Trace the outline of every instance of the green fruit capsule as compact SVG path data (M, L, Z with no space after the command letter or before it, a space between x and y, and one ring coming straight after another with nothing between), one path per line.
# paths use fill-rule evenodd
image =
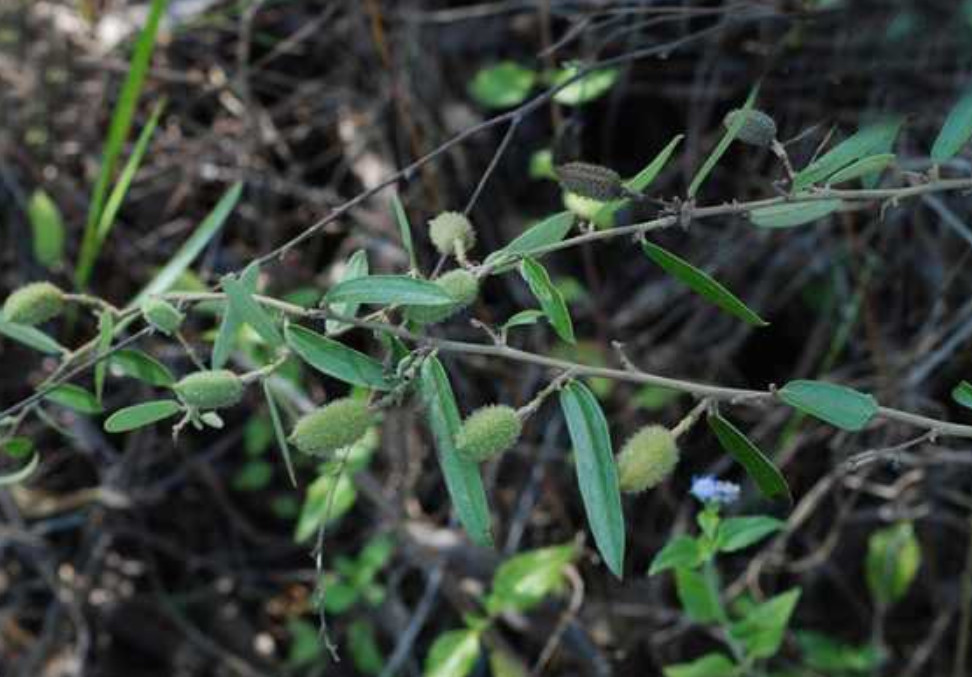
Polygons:
M301 452L312 455L325 455L355 443L365 435L373 423L373 419L366 402L351 398L342 398L303 416L296 424L289 439Z
M515 409L505 405L493 405L479 408L465 420L456 438L457 454L470 461L482 462L494 457L512 447L520 437L522 430L522 423Z
M475 243L475 234L472 224L466 216L457 212L443 212L429 222L429 228L430 238L437 251L444 256L456 255L459 249L464 253L470 251Z
M435 282L454 299L454 303L436 306L410 306L406 308L405 313L406 318L421 325L434 324L445 320L473 304L479 293L479 284L477 278L467 270L461 269L455 269L441 276Z
M173 386L173 390L184 404L191 408L201 410L212 410L234 406L240 402L243 396L244 386L239 376L228 370L212 370L199 372L186 376Z
M563 203L565 208L584 221L594 222L600 211L604 207L606 203L602 201L590 198L584 197L578 194L570 192L563 192Z
M142 303L141 309L143 317L148 324L164 334L169 335L179 330L184 319L184 315L171 304L160 298L151 298Z
M36 326L56 317L62 313L65 305L65 296L63 290L48 282L36 282L24 286L14 291L6 300L3 306L3 318L8 322L32 326Z
M617 459L620 490L627 492L639 492L658 485L671 474L679 460L679 452L674 435L667 428L657 425L650 425L643 428L627 441Z
M725 116L723 124L726 128L730 127L739 115L745 115L744 120L738 131L736 138L745 143L761 147L769 147L776 138L777 130L775 121L764 112L754 109L744 110L736 109L731 111Z
M608 167L582 162L570 162L556 167L555 172L562 188L565 192L587 199L603 202L619 199L625 196L623 180L619 174Z

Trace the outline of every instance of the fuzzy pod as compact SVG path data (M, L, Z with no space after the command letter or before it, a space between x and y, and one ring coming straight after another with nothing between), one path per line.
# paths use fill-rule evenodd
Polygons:
M141 309L144 320L152 327L166 335L170 335L179 330L184 319L184 315L171 304L160 298L149 298L142 304Z
M644 427L629 439L622 449L617 459L620 490L627 492L639 492L658 485L671 474L679 460L679 451L674 435L665 427L657 425L650 425Z
M3 304L3 318L8 322L32 326L36 326L56 317L63 312L65 304L65 296L63 290L48 282L36 282L24 286L12 292Z
M466 216L458 212L442 212L429 222L429 230L430 238L437 251L444 256L456 255L459 247L465 252L471 251L475 243L475 232L471 223Z
M201 410L211 410L230 407L239 403L242 399L244 388L243 382L238 375L228 370L214 370L210 371L202 371L186 376L173 386L175 393L184 404L191 408Z
M776 138L777 130L775 121L764 112L754 109L744 110L736 109L731 111L725 116L723 124L728 129L738 116L745 115L744 120L738 131L736 138L745 143L761 147L769 147Z
M505 405L490 405L479 409L466 418L456 438L457 453L468 461L483 462L498 455L512 447L520 437L522 430L522 423L515 409Z
M373 423L373 419L366 402L351 398L342 398L303 416L296 424L289 439L301 452L312 455L324 455L355 443L365 435Z
M601 202L619 199L625 196L624 184L620 175L610 168L583 162L570 162L556 167L555 171L560 184L564 191L581 197Z
M435 282L454 299L454 303L436 306L410 306L406 308L405 313L406 318L419 324L424 325L437 323L445 320L473 304L479 294L479 284L477 278L470 272L464 269L455 269L443 275Z

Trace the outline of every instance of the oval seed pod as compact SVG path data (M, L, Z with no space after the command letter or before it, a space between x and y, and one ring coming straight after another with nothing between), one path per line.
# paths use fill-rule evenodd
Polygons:
M327 454L355 443L365 435L373 422L372 416L365 401L351 398L341 398L303 416L296 424L289 439L301 452L313 455Z
M3 318L8 322L32 326L41 324L61 314L65 304L64 292L58 287L48 282L36 282L21 287L13 292L6 300L3 306Z
M618 173L608 167L582 162L570 162L556 167L555 171L561 186L565 192L600 202L604 202L621 198L625 196L625 192L622 178Z
M738 115L745 115L744 120L738 131L736 138L745 143L761 147L768 147L775 141L777 133L776 122L767 114L756 109L742 110L736 109L729 112L725 117L723 123L728 129Z
M238 375L228 370L200 371L186 376L173 386L173 390L182 402L190 408L202 410L211 410L229 407L238 404L242 399L244 388L243 382Z
M475 234L472 224L466 216L458 212L442 212L429 222L430 239L438 252L445 256L457 254L457 245L465 252L471 251L475 243Z
M504 405L490 405L479 409L466 418L456 438L457 454L470 461L482 462L494 457L512 447L520 437L522 430L522 422L514 408Z
M476 300L479 290L479 284L477 278L467 270L459 268L448 272L436 280L437 284L444 289L455 302L451 304L436 306L410 306L406 308L405 313L406 318L419 324L425 325L440 322L445 320L471 305Z
M629 439L618 456L617 461L620 490L627 492L639 492L657 485L671 474L679 460L679 452L675 438L671 431L661 425L650 425L644 427Z
M171 304L160 298L149 298L141 305L141 311L144 319L148 324L164 334L169 335L179 330L185 316Z

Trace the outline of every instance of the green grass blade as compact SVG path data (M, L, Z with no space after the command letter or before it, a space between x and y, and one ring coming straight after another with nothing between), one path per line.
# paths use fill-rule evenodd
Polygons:
M688 198L693 200L700 187L737 135L746 119L746 115L735 115L732 122L720 141L693 179L688 190ZM759 89L759 83L752 90L740 111L744 112L753 108Z

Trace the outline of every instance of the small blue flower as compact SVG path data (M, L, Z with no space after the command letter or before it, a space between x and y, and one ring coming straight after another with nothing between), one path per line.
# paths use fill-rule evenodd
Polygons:
M740 491L739 485L726 481L721 481L710 475L694 476L690 493L703 503L713 503L728 504L734 502L738 499Z

